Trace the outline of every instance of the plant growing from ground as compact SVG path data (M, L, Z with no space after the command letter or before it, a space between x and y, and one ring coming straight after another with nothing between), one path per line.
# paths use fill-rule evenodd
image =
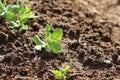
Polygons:
M59 79L62 80L66 80L67 76L66 75L69 69L70 69L70 65L69 67L68 65L63 68L64 69L58 70L54 70L50 71Z
M11 28L19 28L21 30L26 30L29 28L27 27L29 26L25 25L26 21L30 18L34 18L37 16L33 16L35 15L31 12L30 8L29 8L25 6L24 5L24 4L10 5L6 5L7 0L3 0L3 1L4 2L0 1L0 16L1 16L7 20L11 25Z
M62 49L62 47L60 43L59 44L59 40L61 40L63 35L63 30L60 28L55 29L52 33L52 29L53 25L52 22L49 26L48 24L45 29L46 29L45 35L46 33L45 38L45 42L41 40L38 36L39 35L35 35L32 39L33 42L36 43L35 49L41 51L42 48L46 48L46 49L50 48L54 53L59 53Z

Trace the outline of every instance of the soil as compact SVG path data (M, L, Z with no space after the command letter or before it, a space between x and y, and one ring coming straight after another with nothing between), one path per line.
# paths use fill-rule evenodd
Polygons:
M51 70L56 69L60 69L66 65L70 65L70 69L67 75L67 80L119 80L120 78L120 22L120 0L29 0L28 4L36 15L40 17L34 19L30 19L27 23L29 26L29 30L22 32L16 29L10 29L9 26L3 18L0 18L0 80L57 80L57 79L51 72ZM62 52L58 54L58 55L49 50L36 51L34 48L35 45L31 40L32 37L37 34L43 41L45 38L45 25L50 23L53 22L54 24L54 29L59 27L63 29L64 33L63 37L61 41L63 48ZM11 5L14 1L10 0L9 2Z

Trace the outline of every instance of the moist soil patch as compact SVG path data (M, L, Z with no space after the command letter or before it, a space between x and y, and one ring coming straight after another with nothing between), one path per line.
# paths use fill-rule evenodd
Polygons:
M30 6L33 11L39 17L35 19L30 19L27 23L29 27L29 30L22 32L16 29L10 29L9 26L4 19L0 18L0 80L57 80L57 79L51 72L51 70L55 69L59 69L66 65L70 65L70 69L67 75L67 80L119 80L120 78L120 25L119 21L113 21L115 20L119 20L120 18L118 15L120 10L118 7L119 7L120 1L111 0L111 3L103 0L97 0L93 2L89 0L30 0L26 5ZM61 53L58 54L58 55L49 50L36 51L34 48L35 45L31 40L32 37L37 34L42 40L44 40L45 34L45 25L54 22L54 29L57 28L62 28L64 32L64 33L63 37L61 41L63 49ZM115 12L111 13L113 9L119 12L113 13ZM15 2L10 0L9 3L11 4ZM105 11L107 7L109 10ZM117 17L115 16L113 15L117 15Z

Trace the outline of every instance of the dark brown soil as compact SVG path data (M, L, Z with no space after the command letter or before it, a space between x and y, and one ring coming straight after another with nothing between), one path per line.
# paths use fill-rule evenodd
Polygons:
M29 25L29 30L24 32L20 32L19 30L12 30L10 29L8 24L1 17L0 22L0 80L57 80L51 72L51 70L55 69L59 69L66 65L70 65L70 69L67 75L67 80L119 80L120 78L120 24L119 26L120 22L119 23L120 17L120 0L119 1L115 0L95 0L97 1L89 0L30 0L28 3L31 8L35 13L35 14L39 16L37 19L33 19L29 20L27 24ZM34 50L34 48L35 44L31 41L31 39L36 33L43 40L44 40L45 30L45 25L50 23L53 22L54 24L54 28L58 28L59 27L63 29L64 33L64 34L63 38L61 42L63 47L63 49L61 53L57 55L52 52L53 51L47 50L43 50L39 52Z

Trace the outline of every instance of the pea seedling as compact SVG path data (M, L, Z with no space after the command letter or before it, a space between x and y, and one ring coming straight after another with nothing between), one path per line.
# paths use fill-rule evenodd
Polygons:
M46 47L46 43L39 38L38 35L35 35L32 39L33 42L37 44L36 45L34 48L39 51L41 51L41 49Z
M27 27L29 26L25 25L26 21L30 18L35 18L37 17L33 15L35 14L31 12L30 8L27 7L22 4L12 5L7 5L6 7L6 4L7 0L3 0L3 4L0 0L0 16L1 16L7 20L11 25L11 28L19 28L21 30L26 30L29 28Z
M59 70L52 70L51 72L60 80L66 80L67 76L66 75L68 71L70 68L70 66L65 66L63 69Z
M18 5L12 5L14 6L10 5L6 6L6 4L7 0L3 0L3 4L0 0L0 15L6 19L7 21L11 21L14 20L16 11L18 11L19 7Z
M53 25L51 22L51 24L46 26L46 30L45 34L46 32L45 38L45 42L40 39L36 34L32 39L33 42L36 43L35 49L41 51L42 48L49 48L55 53L59 53L62 49L62 47L60 43L59 44L59 40L61 40L63 35L63 30L60 28L55 29L55 31L51 32L52 30Z

